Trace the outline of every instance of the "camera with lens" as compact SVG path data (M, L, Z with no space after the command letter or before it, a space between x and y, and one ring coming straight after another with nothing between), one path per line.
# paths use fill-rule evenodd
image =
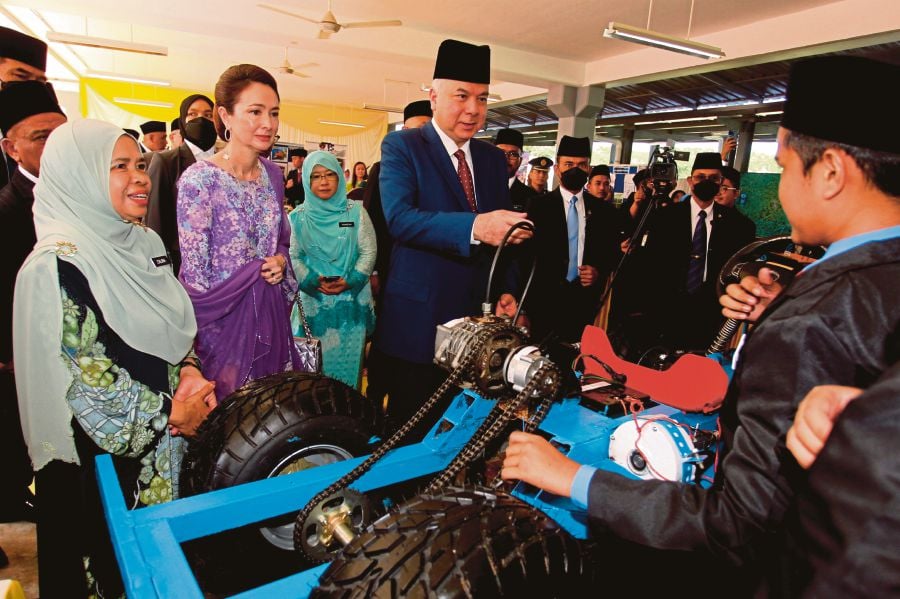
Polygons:
M687 161L690 157L689 152L678 152L666 146L655 146L648 163L649 175L648 179L653 183L653 192L650 198L658 203L668 204L671 192L675 189L678 179L678 172L676 160Z

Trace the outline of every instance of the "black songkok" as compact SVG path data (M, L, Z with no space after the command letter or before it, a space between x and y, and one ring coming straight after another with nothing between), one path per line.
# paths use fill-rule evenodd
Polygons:
M295 148L289 149L288 154L288 159L295 157L304 157L304 158L308 155L308 151L304 148L300 147L301 148Z
M610 170L608 165L596 165L591 170L589 178L593 178L593 177L602 175L610 178Z
M404 109L403 114L403 119L404 121L417 116L433 117L430 100L419 100L408 104Z
M500 144L505 144L515 146L521 149L524 147L524 137L522 133L516 130L507 128L499 130L495 141L495 145Z
M49 83L34 81L8 82L0 91L0 133L6 136L11 128L26 118L37 114L54 113L64 114L59 105L53 89Z
M722 159L720 153L710 152L701 152L696 155L691 171L699 169L713 169L722 170Z
M42 71L46 71L47 54L48 48L45 42L12 29L0 26L0 57L19 61Z
M557 156L582 157L590 158L591 154L591 143L589 137L580 137L578 138L564 135L558 146Z
M143 123L140 125L140 129L143 134L146 134L155 132L159 132L166 133L166 126L165 122L161 121L156 121L152 120Z
M855 56L823 56L797 62L792 66L787 87L786 98L781 126L792 131L819 139L883 152L900 153L900 120L897 116L896 97L884 87L900 80L900 66ZM842 88L853 93L835 93L834 82L837 77Z
M433 76L434 79L445 79L475 83L490 84L490 48L487 44L479 46L451 39L443 41L439 48Z

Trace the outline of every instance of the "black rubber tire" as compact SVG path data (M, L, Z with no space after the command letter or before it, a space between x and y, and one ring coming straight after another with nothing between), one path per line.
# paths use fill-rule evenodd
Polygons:
M187 496L267 478L289 458L312 447L329 446L340 449L342 455L335 457L334 461L368 453L370 440L377 429L377 412L367 399L352 388L338 381L317 375L287 371L248 383L224 400L209 416L190 443L182 464L179 495ZM258 523L185 544L185 548L203 586L216 592L232 592L303 569L302 559L292 550L278 547L264 537ZM273 525L292 525L295 515L287 515L268 522Z
M367 532L352 541L321 576L320 585L311 596L316 598L413 597L469 598L478 597L572 597L587 596L593 572L587 549L544 514L508 494L479 488L451 488L438 495L420 495L372 524Z

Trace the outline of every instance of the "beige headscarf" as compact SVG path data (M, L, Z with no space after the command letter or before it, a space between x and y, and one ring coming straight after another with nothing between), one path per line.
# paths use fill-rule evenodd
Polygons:
M159 268L152 259L167 254L157 233L123 221L113 208L109 194L109 172L114 145L124 134L121 128L97 120L81 120L62 125L51 134L42 156L39 180L34 189L34 214L38 242L17 276L14 304L14 357L23 431L35 469L39 469L53 459L78 463L70 426L71 414L65 397L72 378L61 352L62 311L56 257L74 264L86 279L108 325L131 347L176 364L188 353L197 330L190 299L167 265Z

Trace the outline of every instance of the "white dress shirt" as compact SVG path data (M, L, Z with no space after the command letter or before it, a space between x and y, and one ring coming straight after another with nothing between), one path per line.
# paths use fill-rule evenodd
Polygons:
M711 237L714 202L709 204L707 208L701 208L697 203L696 199L690 196L690 211L691 215L690 226L690 238L693 239L694 232L701 209L706 212L705 225L706 223L706 250L704 256L704 275L703 280L706 281L707 275L708 254L709 242Z
M574 196L577 198L575 205L578 216L578 265L581 266L583 262L583 258L585 238L585 223L586 225L585 214L586 214L583 197L583 189L574 194L560 185L559 190L562 196L562 204L564 213L564 217L567 223L570 199Z
M443 144L445 149L450 157L454 170L458 172L459 164L457 158L453 155L459 150L463 150L469 170L472 176L473 192L476 198L476 207L477 205L477 194L475 184L475 176L470 147L470 140L467 140L462 146L458 146L450 137L446 135L436 123L433 123L434 128ZM474 239L474 222L473 227L470 233L470 243L474 245L480 244L480 241Z
M18 170L30 181L36 185L38 182L38 178L36 177L26 170L20 165L18 165Z
M215 144L207 150L203 150L188 140L184 138L184 142L192 153L196 161L200 161L202 159L206 159L211 158L215 154L216 150Z

